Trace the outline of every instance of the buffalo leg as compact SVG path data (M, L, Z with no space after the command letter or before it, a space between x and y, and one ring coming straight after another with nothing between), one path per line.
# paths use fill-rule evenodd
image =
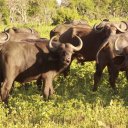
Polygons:
M64 77L66 78L68 75L70 71L70 66L68 66L63 72Z
M67 77L70 72L70 66L72 62L71 62L66 69L62 72L65 78Z
M1 90L1 97L2 101L6 103L7 104L8 103L9 93L11 89L13 82L14 79L10 78L8 80L8 78L4 80Z
M104 69L106 65L104 65L96 64L96 71L94 75L94 82L93 91L97 91L99 81L100 81L102 75L103 69Z
M10 92L10 94L12 94L14 89L14 84L16 83L13 82Z
M128 46L123 49L123 54L125 58L124 62L120 65L123 67L127 67L128 65Z
M46 78L45 78L43 82L43 96L45 100L49 99L49 96L53 94L54 92L54 90L52 84L52 80L54 79Z
M18 72L16 72L16 69L14 65L8 65L8 64L4 66L6 67L2 70L5 71L3 75L4 76L4 80L1 88L1 93L0 91L1 95L1 98L3 102L7 103L8 101L10 91L14 82L15 78L16 77Z
M36 82L37 86L37 88L40 92L42 85L42 78L40 78L42 77L38 78Z
M96 70L94 74L94 82L93 91L97 91L98 85L99 82L102 76L103 69L107 66L108 61L107 57L108 57L106 53L105 55L105 53L101 51L100 53L102 54L99 54L98 58L98 62L96 62Z
M108 67L109 77L109 81L110 85L114 91L115 92L117 92L115 83L119 73L120 72L113 67L115 66L109 65Z
M73 56L72 59L70 63L66 69L62 72L65 78L67 77L70 72L70 67L73 60Z

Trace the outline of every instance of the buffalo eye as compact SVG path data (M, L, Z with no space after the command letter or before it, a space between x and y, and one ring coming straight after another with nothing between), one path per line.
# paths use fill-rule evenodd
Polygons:
M66 56L66 52L64 50L62 53L62 56Z

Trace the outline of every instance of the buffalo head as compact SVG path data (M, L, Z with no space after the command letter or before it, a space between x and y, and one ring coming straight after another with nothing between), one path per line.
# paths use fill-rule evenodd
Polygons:
M14 27L12 28L15 32L16 33L29 33L34 35L39 38L40 36L38 32L34 29L27 27L29 28L18 28Z
M39 36L39 33L34 29L27 27L29 28L21 28L14 27L10 28L6 28L5 27L4 32L8 32L8 34L10 30L11 32L11 30L15 32L16 33L29 33L34 34L38 36Z
M105 30L105 32L109 32L106 34L110 33L108 34L114 34L123 33L127 31L128 29L128 25L125 21L117 22L111 22L108 20L103 20L100 24L96 25L96 23L93 28L96 32L100 32Z
M60 58L61 63L65 65L69 65L71 61L72 54L77 51L81 50L81 49L83 45L83 43L81 39L79 38L81 37L76 36L76 37L79 41L79 45L78 46L74 46L70 43L58 43L53 45L52 43L55 37L56 39L56 36L55 36L53 37L52 37L49 43L49 48L51 52L56 52L58 56L58 58Z
M58 25L53 29L50 31L50 38L51 38L56 35L60 36L62 34L68 29L73 26L71 25L73 24L61 24L59 25Z
M33 29L29 28L21 28L11 27L13 28L4 29L4 32L9 34L10 36L10 40L13 41L19 41L27 39L36 39L40 38L39 33Z
M79 21L66 22L57 26L53 29L50 31L50 38L51 38L56 35L60 36L61 35L69 29L69 28L74 27L87 28L87 27L90 28L92 27L86 23L88 22L81 20Z

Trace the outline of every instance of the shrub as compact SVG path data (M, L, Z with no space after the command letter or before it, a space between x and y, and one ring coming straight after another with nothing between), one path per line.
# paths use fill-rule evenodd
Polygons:
M77 11L73 9L72 10L68 8L67 8L62 7L58 9L56 14L55 17L52 18L54 26L56 24L58 24L66 21L70 21L75 19L79 19L80 17Z

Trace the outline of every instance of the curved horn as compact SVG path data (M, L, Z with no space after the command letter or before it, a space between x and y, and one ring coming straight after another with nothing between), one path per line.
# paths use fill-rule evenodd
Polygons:
M94 24L93 29L98 33L99 33L103 31L104 27L99 30L97 28L98 25Z
M1 43L5 43L6 42L10 39L10 35L6 32L2 32L5 33L7 37L6 38L4 41L0 41Z
M27 29L31 29L30 30L32 34L34 33L33 29L29 28Z
M53 36L50 40L48 45L50 49L50 50L55 51L57 49L52 45L52 41L58 36Z
M123 33L126 32L127 32L127 30L123 30L120 28L118 28L120 27L114 24L112 25L115 26L119 31Z
M74 51L78 51L81 50L82 46L83 48L83 42L81 38L79 36L75 35L79 41L80 42L78 46L74 47L76 46L72 46L74 50Z
M7 34L6 43L10 38L10 37L9 33L5 32L6 36Z
M126 30L128 30L128 23L124 21L120 21L126 25Z

